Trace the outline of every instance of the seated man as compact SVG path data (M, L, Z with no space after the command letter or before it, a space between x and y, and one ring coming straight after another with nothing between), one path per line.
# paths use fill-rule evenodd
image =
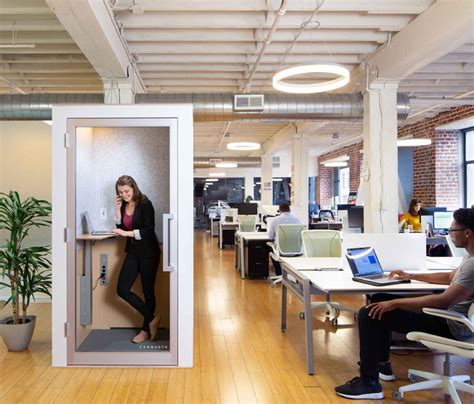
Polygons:
M280 214L272 220L268 229L268 235L269 239L275 240L276 234L276 229L278 225L285 224L302 224L300 220L295 216L290 213L290 205L287 203L282 203L278 205ZM272 262L275 269L275 275L281 275L281 268L280 263L272 258Z
M416 297L399 298L395 296L386 294L378 294L373 297L372 303L360 310L358 319L360 346L360 377L356 377L344 384L335 388L337 395L351 399L382 399L384 395L378 379L395 380L389 360L390 344L390 335L391 331L406 333L413 331L419 331L454 339L462 340L472 337L473 333L465 326L457 322L423 313L421 309L425 307L447 309L457 311L466 316L470 306L474 301L474 209L457 209L453 215L454 219L449 230L449 234L455 246L465 248L468 253L457 270L443 273L417 274L396 270L391 273L389 277L450 285L443 293Z

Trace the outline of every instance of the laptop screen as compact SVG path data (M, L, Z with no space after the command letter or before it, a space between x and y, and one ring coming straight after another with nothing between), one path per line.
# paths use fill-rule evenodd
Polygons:
M383 273L383 269L382 269L376 254L374 248L370 247L362 247L358 248L348 248L346 254L349 263L354 276L364 276L368 275L381 274Z

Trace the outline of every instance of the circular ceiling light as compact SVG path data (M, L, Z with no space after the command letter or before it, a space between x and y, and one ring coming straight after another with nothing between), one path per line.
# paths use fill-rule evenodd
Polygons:
M209 173L209 176L212 177L224 177L226 174L223 172L218 172L216 173Z
M230 150L246 151L253 150L257 150L261 147L259 143L249 142L236 142L234 143L228 143L227 145L227 149Z
M215 167L220 168L236 168L238 166L237 163L234 163L228 162L226 163L217 163L216 162Z
M315 64L311 65L302 65L289 68L281 71L275 74L272 81L273 87L277 90L288 93L305 94L319 93L333 90L344 86L349 83L350 75L349 70L342 66L330 64ZM302 74L311 74L314 73L327 73L339 76L335 79L320 83L306 84L298 84L286 82L283 80Z

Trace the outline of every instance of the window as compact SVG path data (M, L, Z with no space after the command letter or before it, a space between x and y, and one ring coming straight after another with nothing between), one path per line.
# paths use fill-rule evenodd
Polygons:
M465 206L470 207L474 205L474 128L471 127L464 131L464 184Z

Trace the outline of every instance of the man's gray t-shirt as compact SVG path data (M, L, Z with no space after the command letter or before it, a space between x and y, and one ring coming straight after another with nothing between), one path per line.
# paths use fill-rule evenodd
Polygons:
M474 257L466 256L461 263L459 269L453 278L451 283L459 285L473 293L469 298L454 305L449 307L449 309L460 313L467 316L470 307L474 302ZM451 332L456 339L463 340L472 337L473 333L464 325L458 322L452 320L448 320L448 326Z

